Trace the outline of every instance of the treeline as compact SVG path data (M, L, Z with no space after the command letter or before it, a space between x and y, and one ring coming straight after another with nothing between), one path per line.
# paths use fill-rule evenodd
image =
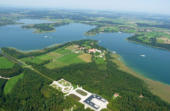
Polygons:
M3 95L3 89L7 80L1 79L0 80L0 99ZM0 109L0 111L1 111L1 110Z
M128 40L129 40L141 43L152 46L163 48L169 50L170 50L170 44L158 43L156 38L154 37L155 38L151 38L150 37L149 42L150 43L142 41L146 38L143 38L143 40L139 39L138 36L142 36L143 35L139 35L137 34L133 36L128 38ZM147 37L146 39L148 39Z
M63 45L58 45L60 46L56 46L43 49L44 50L29 52L24 52L11 48L5 48L7 47L1 48L2 52L10 55L16 58L20 59L25 57L36 56L37 56L48 53L49 52L53 51L59 48L63 47Z
M154 24L150 25L152 24L141 23L137 23L137 26L142 27L150 27L163 28L170 29L170 24L167 23L165 24L166 23L162 24L156 25Z
M7 19L9 18L3 18L3 20L0 16L0 26L8 25L15 24L17 23L11 19L13 18Z
M45 23L39 24L29 25L25 25L21 27L24 28L32 28L42 31L50 31L55 30L55 27L57 27L69 24L69 22L66 22L62 21L64 22L50 23Z
M42 23L44 24L40 24L30 25L22 26L22 28L29 28L27 29L32 28L44 31L50 31L55 29L55 28L51 26L51 25L47 23Z
M14 68L6 69L0 69L0 76L7 77L12 77L17 75L21 73L22 71L23 73L23 69L21 68L22 67L16 64L12 67Z
M92 41L92 40L79 40L81 41L77 41L69 42L64 44L51 47L45 48L42 50L30 52L24 52L17 50L13 48L7 48L5 47L1 48L2 52L10 55L11 56L15 57L16 58L20 59L25 57L38 56L49 53L49 52L54 51L63 47L64 47L74 44L79 44L81 47L82 43L86 42L84 41L89 42L89 46ZM97 40L96 42L93 41L94 42L92 43L96 43L92 46L96 45L94 46L99 47L97 44ZM101 46L100 48L102 48Z

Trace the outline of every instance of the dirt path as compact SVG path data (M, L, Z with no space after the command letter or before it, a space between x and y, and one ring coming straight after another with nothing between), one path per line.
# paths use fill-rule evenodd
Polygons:
M0 76L0 79L4 79L9 80L10 78Z

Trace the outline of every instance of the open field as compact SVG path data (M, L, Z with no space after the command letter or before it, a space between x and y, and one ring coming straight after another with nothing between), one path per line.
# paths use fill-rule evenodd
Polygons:
M92 56L90 54L86 54L82 52L80 53L75 53L75 49L77 49L77 46L76 45L73 45L63 48L58 49L54 51L50 52L49 53L38 56L35 56L23 58L21 60L25 61L23 62L31 63L39 65L45 63L44 66L50 69L58 68L70 65L72 64L85 63L91 62L91 60Z
M4 94L6 94L6 95L10 93L11 92L13 88L19 80L23 78L24 74L22 72L22 74L15 76L8 80L6 84L5 85L4 90Z
M5 69L12 68L14 65L14 63L10 62L7 58L3 57L0 57L0 69Z
M64 54L60 57L56 59L45 65L47 68L51 69L60 67L67 66L71 64L85 63L84 62L84 61L78 57L78 54L72 53L68 53L71 51L66 52L68 51L63 51L62 54Z
M129 73L129 74L133 74L132 75L141 79L144 80L144 81L148 86L152 93L158 96L162 99L168 102L169 104L170 102L170 95L169 97L170 91L170 85L164 84L160 82L149 79L145 77L140 74L139 74L132 70L123 63L122 62L120 59L120 56L116 54L113 54L113 57L116 59L113 59L113 62L117 64L120 70L122 70Z
M92 56L89 54L83 54L77 57L79 57L79 58L86 62L91 62L92 60L91 61Z
M104 64L105 62L106 61L102 58L95 58L96 65L97 64Z
M26 62L29 62L37 64L41 64L45 61L51 60L61 56L60 54L54 52L50 52L50 53L39 56L31 57L23 58L22 60Z

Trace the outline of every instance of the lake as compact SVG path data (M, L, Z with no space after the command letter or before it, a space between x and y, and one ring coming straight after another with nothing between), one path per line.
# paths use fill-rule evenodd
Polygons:
M102 33L95 36L89 37L87 37L83 34L87 31L95 27L93 26L86 25L84 24L74 23L69 25L61 26L56 28L56 32L54 32L39 34L33 33L33 29L24 29L20 27L23 25L9 25L0 27L0 47L14 47L21 50L30 50L41 49L49 46L54 44L63 43L76 40L87 39L99 40L99 44L104 47L112 51L116 51L122 57L124 62L135 71L139 72L145 76L154 80L157 80L165 83L170 84L170 51L165 50L151 47L127 41L126 38L130 36L131 36L131 34L123 33ZM49 21L43 20L33 20L26 19L18 21L27 24L46 23L50 23Z

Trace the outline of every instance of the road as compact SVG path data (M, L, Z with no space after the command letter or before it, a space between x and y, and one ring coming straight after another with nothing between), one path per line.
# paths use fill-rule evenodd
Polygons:
M55 81L55 80L47 76L36 69L32 67L32 66L25 63L25 62L15 58L9 55L4 53L5 52L1 52L1 54L9 60L19 65L24 68L27 68L35 72L37 72L35 73L51 81Z

